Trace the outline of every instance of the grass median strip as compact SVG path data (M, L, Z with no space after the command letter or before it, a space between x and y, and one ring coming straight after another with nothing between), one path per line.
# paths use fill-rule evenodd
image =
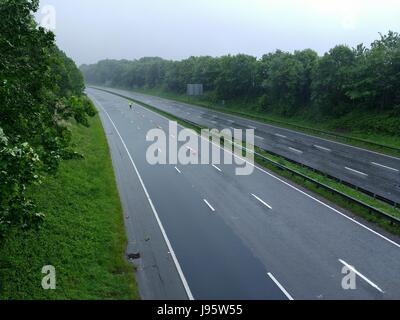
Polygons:
M123 215L106 138L99 117L97 116L91 121L91 128L86 128L72 125L74 142L78 151L84 155L84 159L64 161L56 176L47 178L45 183L39 187L34 187L30 192L46 215L45 222L38 231L14 232L0 245L0 299L44 299L78 299L138 299L139 297L132 266L125 259L126 238L123 220ZM42 266L53 265L56 271L56 290L44 290L40 284L45 275L41 273Z
M341 195L332 193L319 187L310 181L306 181L301 177L282 170L276 166L257 157L255 159L256 163L301 186L347 210L369 221L374 223L395 234L400 235L400 227L392 224L386 220L371 213L367 209L349 201ZM334 189L395 217L400 218L400 209L393 207L388 204L367 195L354 189L344 185L337 181L300 165L288 161L281 157L271 154L266 151L256 147L255 151L265 157L309 177ZM194 125L186 122L170 114L145 103L138 101L126 96L102 89L96 88L96 89L111 93L118 96L132 100L141 105L171 120L176 121L183 126L194 130L199 133L203 127Z
M216 111L262 122L284 128L339 142L348 144L373 151L387 154L393 156L400 157L400 141L397 136L379 135L368 131L364 132L340 133L332 132L328 127L333 124L329 121L326 123L322 122L319 126L315 121L293 118L289 120L282 116L270 114L265 114L264 112L258 111L256 106L251 105L249 109L246 104L235 102L223 105L210 101L203 97L191 97L184 95L177 94L155 89L139 89L131 90L124 88L119 89L160 97L171 100L190 104Z

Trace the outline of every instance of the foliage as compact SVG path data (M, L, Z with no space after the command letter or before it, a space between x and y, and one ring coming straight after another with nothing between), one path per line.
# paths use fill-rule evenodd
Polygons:
M203 83L207 97L214 97L218 100L257 100L265 112L288 116L300 114L311 114L316 120L322 117L337 118L356 111L392 111L396 118L400 112L400 37L398 33L390 32L367 48L361 45L353 49L343 45L336 46L320 58L317 53L310 49L290 53L279 50L273 53L266 54L260 59L242 54L215 58L211 57L193 57L180 61L171 61L158 58L144 58L132 61L105 60L93 65L83 65L81 69L87 82L91 84L139 89L163 88L172 93L180 94L185 92L187 83Z
M346 46L340 45L332 49L319 60L313 76L312 91L312 98L314 103L319 105L324 114L339 116L345 113L348 106L351 102L350 98L346 93L346 88L352 83L352 69L356 63L355 52Z
M83 95L84 84L82 75L74 62L56 47L53 33L45 30L36 24L32 15L38 8L38 0L0 0L0 132L1 136L0 153L1 178L0 183L0 236L4 235L7 230L15 226L28 227L41 219L43 215L37 212L34 204L25 195L27 186L33 183L39 183L46 173L56 171L61 160L77 156L70 147L71 133L66 123L70 118L87 126L87 115L94 115L94 109Z
M74 300L91 299L138 299L139 297L131 264L124 258L127 243L122 210L112 164L104 131L99 117L89 118L90 128L79 126L75 123L71 125L73 143L79 152L85 154L84 160L63 161L55 176L50 176L40 185L29 188L28 195L42 208L46 208L46 219L38 230L27 230L22 233L17 230L12 230L3 241L4 245L0 246L0 300L32 300L49 300L70 299ZM57 271L57 290L43 290L41 283L43 275L41 272L43 265L53 265Z
M389 31L388 35L381 35L381 39L377 40L371 45L371 49L367 49L362 46L357 47L357 64L353 71L353 84L349 86L347 94L352 100L357 101L369 109L375 109L380 111L387 110L392 110L397 111L400 107L400 34Z

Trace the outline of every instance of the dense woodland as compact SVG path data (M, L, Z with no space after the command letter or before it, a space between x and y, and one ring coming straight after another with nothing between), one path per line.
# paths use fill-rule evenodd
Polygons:
M304 113L313 114L317 117L340 117L356 110L367 113L384 113L389 115L390 122L378 123L391 133L397 134L400 129L400 34L390 31L368 47L360 45L356 48L350 48L344 45L337 46L321 57L311 49L291 53L279 51L267 54L260 59L244 54L217 57L193 57L180 61L171 61L156 57L130 61L105 60L93 65L83 65L81 69L88 83L102 85L129 88L160 88L173 93L185 93L187 83L203 83L206 91L206 97L212 101L235 100L256 102L264 113L273 112L288 116ZM88 126L88 116L94 116L96 112L93 106L83 93L84 85L82 74L73 61L57 48L53 33L45 30L37 25L32 14L38 10L38 0L0 0L0 237L13 227L25 228L36 225L44 218L27 195L30 184L41 184L46 175L56 173L61 160L78 157L71 145L71 134L68 123L72 120Z
M264 112L273 112L286 116L290 116L301 113L313 114L317 117L339 117L355 110L370 112L386 112L396 117L400 117L400 34L390 31L387 35L383 35L368 47L361 45L354 49L344 45L338 45L321 57L311 49L291 53L280 51L266 54L260 59L245 54L231 55L215 58L207 56L203 57L193 57L180 61L170 61L159 58L144 58L132 61L124 60L104 60L92 65L82 65L81 69L87 82L92 84L128 88L162 88L167 91L178 93L185 93L187 83L203 83L208 98L215 101L240 99L244 101L255 101Z
M94 116L96 112L92 104L83 94L84 86L83 78L75 63L55 46L54 34L39 27L34 20L32 13L38 10L38 0L0 0L0 237L5 235L11 228L26 228L37 225L45 217L27 196L27 191L32 184L40 184L47 175L55 173L62 159L68 159L79 156L71 147L71 134L67 122L73 119L82 125L88 125L87 116Z

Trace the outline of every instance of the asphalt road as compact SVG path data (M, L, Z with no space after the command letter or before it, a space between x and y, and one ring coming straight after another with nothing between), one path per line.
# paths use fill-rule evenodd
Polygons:
M155 128L168 129L168 120L136 104L133 110L129 110L127 100L98 90L88 89L88 93L99 109L109 142L126 217L126 225L131 243L141 252L144 265L140 269L139 283L149 298L244 299L400 299L400 248L399 239L388 236L352 218L270 173L257 167L251 176L236 176L234 165L150 165L146 159L146 152L151 143L146 141L148 130ZM356 278L356 290L346 290L342 289L343 269L347 264L354 267ZM199 155L202 150L191 150ZM151 294L152 288L156 288L156 293Z
M251 120L183 103L127 91L107 88L107 89L131 97L177 116L211 128L222 129L228 128L249 129L255 129L256 138L255 145L265 150L270 151L328 174L390 200L400 203L400 159L344 144L277 127Z

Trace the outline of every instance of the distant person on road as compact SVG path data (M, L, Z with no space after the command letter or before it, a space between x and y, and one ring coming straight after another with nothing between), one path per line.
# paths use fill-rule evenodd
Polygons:
M131 102L130 100L129 105L130 110L132 110L133 106L132 100Z

